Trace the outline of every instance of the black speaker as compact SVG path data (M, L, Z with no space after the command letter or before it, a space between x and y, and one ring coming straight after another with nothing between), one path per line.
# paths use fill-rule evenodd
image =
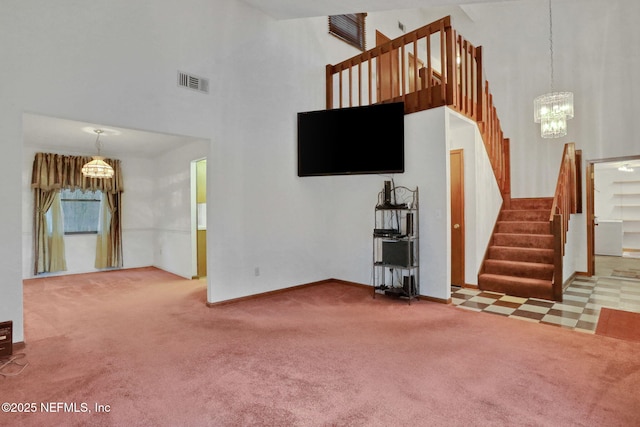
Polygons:
M384 205L390 205L391 203L391 181L384 181Z
M382 241L382 263L388 265L392 265L406 267L412 266L414 262L414 242L399 240L401 241Z
M415 277L413 275L409 276L403 276L403 291L408 295L416 295Z
M0 322L0 357L7 356L12 356L12 321L7 321L5 322Z
M412 236L414 233L414 222L413 213L407 213L406 218L406 225L405 229L407 237L408 236Z

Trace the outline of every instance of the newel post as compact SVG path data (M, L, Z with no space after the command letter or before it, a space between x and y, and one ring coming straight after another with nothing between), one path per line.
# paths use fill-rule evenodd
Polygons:
M333 109L333 66L330 64L326 66L326 109Z
M511 177L510 154L510 139L506 138L503 141L503 169L504 179L502 183L502 187L503 198L504 202L508 209L510 208L511 198Z
M446 49L446 105L455 105L455 91L457 90L456 59L456 49L455 32L451 26L447 26L445 29Z
M484 94L484 87L482 57L482 47L480 46L476 48L476 83L475 87L477 104L477 122L482 122L484 118L483 112Z
M563 220L561 214L554 214L552 224L552 233L554 237L554 274L552 287L553 289L553 297L555 301L562 302L563 284L563 249L564 245Z

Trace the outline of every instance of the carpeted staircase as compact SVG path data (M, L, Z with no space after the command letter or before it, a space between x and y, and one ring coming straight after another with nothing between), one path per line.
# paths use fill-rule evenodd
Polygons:
M553 236L551 233L549 220L553 198L527 198L525 199L512 199L510 209L503 209L500 213L485 262L478 277L479 289L503 293L514 296L539 298L553 300L553 290L552 285L554 270Z

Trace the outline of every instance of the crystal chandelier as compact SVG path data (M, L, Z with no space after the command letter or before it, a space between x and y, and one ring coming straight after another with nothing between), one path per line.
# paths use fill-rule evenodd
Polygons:
M554 92L553 43L551 0L549 0L549 32L550 54L550 76L551 88L550 92L539 96L534 99L534 121L541 124L541 134L542 138L557 138L567 135L567 120L574 117L573 98L573 92Z
M100 151L101 147L100 136L104 131L100 129L95 129L94 131L97 135L96 141L95 143L98 155L92 157L93 160L87 163L82 167L81 171L84 176L90 178L110 178L114 176L114 171L112 167L104 161L104 157L100 156Z

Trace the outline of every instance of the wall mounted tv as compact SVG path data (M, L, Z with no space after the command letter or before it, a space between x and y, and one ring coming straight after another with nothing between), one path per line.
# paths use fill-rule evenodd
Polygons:
M309 176L363 174L404 173L404 104L400 102L298 113L298 176L303 177Z

